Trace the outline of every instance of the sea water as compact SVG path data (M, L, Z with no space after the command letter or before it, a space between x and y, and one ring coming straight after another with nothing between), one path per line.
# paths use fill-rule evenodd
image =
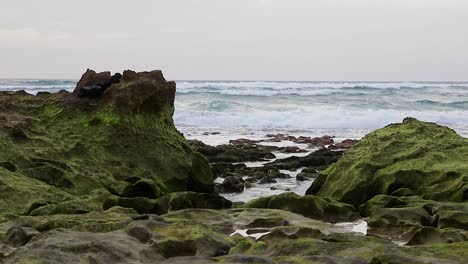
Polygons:
M371 131L391 123L400 122L408 116L449 126L464 136L468 136L468 82L280 82L258 81L177 81L174 121L178 129L188 137L203 139L210 144L226 143L231 139L241 137L258 138L270 133L284 133L308 136L318 136L326 134L340 138L359 138ZM0 79L0 90L24 90L33 94L42 91L56 92L60 90L73 91L77 80L28 80Z
M203 128L208 132L219 129L229 132L242 134L275 131L312 134L331 134L341 137L360 137L371 130L382 127L390 123L400 122L407 116L450 126L462 134L467 135L468 131L468 83L398 82L223 82L192 82L182 81L177 84L176 110L174 118L176 125L184 131L194 133Z

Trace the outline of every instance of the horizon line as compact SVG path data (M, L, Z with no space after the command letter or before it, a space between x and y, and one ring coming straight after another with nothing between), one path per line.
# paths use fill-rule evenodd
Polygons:
M233 79L227 80L229 79L180 79L178 80L169 80L167 81L182 82L285 82L283 83L292 82L322 82L326 83L339 82L346 82L355 83L359 82L374 83L390 83L394 82L401 83L405 82L424 83L447 83L445 82L454 83L468 83L468 80L278 80L256 79L241 79L237 80ZM56 80L60 81L64 80L69 81L79 81L79 79L73 78L30 78L32 77L24 78L4 77L0 77L0 80Z

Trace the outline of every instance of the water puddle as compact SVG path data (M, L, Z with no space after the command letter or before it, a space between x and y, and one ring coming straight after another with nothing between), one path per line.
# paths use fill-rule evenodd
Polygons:
M292 177L290 178L280 178L274 179L278 182L274 183L266 183L264 184L254 183L251 188L245 188L243 192L239 193L225 193L219 194L223 197L234 202L247 202L254 199L262 197L280 194L286 192L293 192L299 195L305 195L306 191L311 185L314 179L303 181L296 181L296 175L303 169L301 168L294 171L280 170L280 172L288 174ZM217 183L222 183L223 178L218 178L214 181Z

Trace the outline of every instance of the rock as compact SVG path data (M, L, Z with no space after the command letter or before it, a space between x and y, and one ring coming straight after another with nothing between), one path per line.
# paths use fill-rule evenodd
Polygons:
M263 182L271 182L278 178L290 178L291 176L287 174L282 173L276 168L271 166L253 167L248 167L244 165L246 164L227 165L224 163L217 163L212 165L212 169L215 175L219 177L224 177L233 176L242 178L247 177L245 180L251 183L259 182L259 181L263 180Z
M87 70L82 76L76 87L73 92L76 96L79 96L81 92L82 88L86 87L87 86L91 86L95 84L108 81L111 77L111 73L109 71L105 72L97 73L93 70L87 69Z
M296 175L296 180L301 181L308 181L306 180L314 179L318 177L318 173L315 168L304 168L301 172Z
M294 153L304 153L309 151L300 148L296 146L287 146L285 147L279 147L278 150L279 151L283 153L289 153L287 154Z
M200 141L196 140L190 140L191 148L195 151L199 152L205 156L210 162L235 162L258 161L262 161L275 158L275 157L271 152L277 149L277 147L272 147L268 146L245 144L231 145L233 144L225 145L220 145L215 147L207 145Z
M275 158L275 155L271 152L292 153L302 153L308 151L297 147L280 147L263 145L257 144L262 141L242 138L240 139L230 141L231 144L225 145L219 145L215 147L207 145L200 141L196 140L191 140L189 141L193 150L197 151L205 155L210 162L215 163L237 162L258 161L263 161Z
M352 148L336 163L321 173L322 180L314 182L307 193L331 198L358 206L379 194L390 194L399 189L406 188L425 199L440 201L462 202L466 200L468 191L467 175L468 169L468 139L459 136L451 129L432 123L426 123L407 117L401 124L393 124L373 132L366 136Z
M303 215L311 218L334 222L345 221L351 221L356 219L359 217L354 208L350 205L334 201L330 199L325 199L315 196L308 195L306 196L300 196L294 193L290 192L288 193L284 193L277 195L259 198L252 200L241 207L246 208L259 208L280 209Z
M61 229L58 229L41 233L33 238L27 245L16 250L8 256L5 262L6 264L15 263L49 263L53 264L68 263L141 263L160 262L165 259L153 249L146 244L144 244L120 231L101 233L80 232Z
M0 242L0 262L4 263L3 262L5 259L7 255L11 254L14 250L15 249L7 245Z
M391 196L403 197L406 196L412 196L416 195L414 191L408 188L400 188L391 193Z
M143 243L147 243L151 238L151 234L150 234L149 230L143 227L132 227L132 228L128 230L128 234L133 237L137 239L141 242Z
M265 164L268 166L272 166L279 169L297 169L303 167L312 167L316 169L322 169L327 167L338 160L342 157L343 153L338 151L331 151L325 148L312 152L312 153L304 157L295 157L295 156L283 159L278 159L270 163Z
M244 138L239 138L241 139L231 140L229 142L230 144L235 145L254 145L259 143L262 141L256 140L252 140Z
M429 244L452 243L459 242L468 241L468 231L463 231L452 229L440 229L432 227L423 227L415 232L415 233L406 245L414 245Z
M273 142L290 141L295 141L296 139L296 137L295 136L291 136L286 134L279 133L277 134L267 134L265 137L271 138L269 140L265 140L265 141L269 142Z
M224 178L227 173L232 172L242 172L246 170L249 170L246 165L242 163L238 164L234 164L225 162L217 162L219 163L215 163L211 164L211 168L214 176L216 177L220 177Z
M274 262L270 259L265 257L255 256L244 255L232 254L233 255L229 255L222 258L223 263L233 263L231 264L238 263L246 263L265 264L273 264Z
M81 88L79 91L78 96L80 97L84 97L95 98L99 97L104 93L105 89L106 88L99 86L101 85L89 85L91 86L86 86Z
M466 230L468 231L468 203L451 203L441 202L434 206L433 209L432 214L437 217L437 227L442 228L454 228Z
M274 179L266 177L263 178L257 183L262 184L276 183L278 182Z
M181 257L176 257L170 258L162 262L161 264L203 264L218 263L215 260L207 257L193 256L185 256Z
M18 169L17 168L13 163L9 162L0 162L0 167L1 167L12 172L14 172Z
M294 141L295 143L308 144L313 147L325 147L326 145L330 145L334 143L334 141L332 137L327 135L320 137L313 137L315 138L307 137L302 137L304 136L299 137Z
M404 256L396 254L386 253L372 259L371 264L397 264L404 263L427 264L460 264L465 263L450 258L442 259L438 258L434 256L429 257L425 256L424 257L415 255L411 256Z
M116 206L130 208L139 213L155 213L157 209L157 199L173 192L195 192L214 195L213 177L208 161L200 154L190 149L187 142L174 126L172 118L174 109L175 83L166 81L160 71L142 72L125 71L123 75L117 74L111 76L109 72L99 73L88 70L78 83L74 93L65 92L42 94L38 96L21 93L0 93L0 209L0 219L4 219L7 215L32 216L87 214ZM95 99L79 97L80 91L91 84L106 88L100 97Z
M389 237L403 241L412 241L411 244L417 244L436 243L435 240L441 243L465 241L461 238L463 238L468 230L466 220L468 207L463 203L458 203L438 202L430 200L425 200L418 196L409 196L399 197L384 195L377 195L363 205L359 207L361 215L368 217L368 234Z
M339 143L329 145L327 148L330 149L334 150L343 149L349 149L355 144L359 141L358 140L346 139Z
M229 176L224 179L224 180L222 184L218 187L220 192L223 193L239 193L244 191L244 183L245 181L241 178L243 177L233 176Z
M12 249L0 243L0 259L5 263L32 263L36 262L55 263L242 263L369 263L400 263L394 260L402 260L411 263L465 263L468 258L466 250L467 242L456 242L445 244L428 244L402 247L390 241L381 238L360 235L344 230L339 226L311 219L286 211L271 209L238 208L230 210L190 209L172 211L160 217L153 215L133 215L126 227L101 232L92 232L92 223L85 228L75 225L72 229L57 228L37 234L24 246ZM247 235L266 233L258 239L231 234L238 229L246 230ZM109 216L96 217L96 221L107 221ZM446 232L448 239L457 237ZM121 208L113 211L123 213Z
M232 202L222 197L217 194L210 194L190 192L176 192L167 195L156 200L157 206L156 212L159 214L165 214L172 211L180 210L190 208L199 208L216 209L220 209L231 208Z
M13 226L7 231L6 235L6 239L9 245L16 247L22 246L29 242L30 239L40 233L36 229L29 227Z

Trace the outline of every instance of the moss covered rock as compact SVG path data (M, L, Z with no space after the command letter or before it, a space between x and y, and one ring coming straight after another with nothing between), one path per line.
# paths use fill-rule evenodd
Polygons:
M407 118L400 124L393 124L379 130L372 132L355 145L337 162L321 173L320 177L313 184L307 193L329 198L359 206L378 194L393 194L400 195L411 193L429 200L459 202L468 200L468 139L461 137L449 128L432 123L422 122L412 118Z
M214 189L212 173L207 160L201 155L190 148L182 134L175 129L172 118L174 107L175 83L166 81L160 71L138 73L126 70L118 81L108 82L109 73L98 73L88 70L78 84L75 93L42 93L35 96L20 92L0 92L0 209L0 221L7 214L36 215L85 213L104 209L106 201L131 199L156 199L172 192L185 191L213 193ZM101 95L91 98L78 96L81 89L108 85Z
M374 235L389 237L405 242L410 241L409 244L417 244L434 243L434 241L445 242L465 241L468 228L467 216L468 208L468 203L439 202L431 200L425 200L418 196L411 196L399 197L384 195L377 195L359 207L360 211L363 216L368 217L368 233Z
M359 216L355 211L354 207L348 204L338 202L328 198L323 198L311 195L301 196L291 192L259 198L242 205L243 208L259 208L280 209L303 215L307 217L324 220L325 221L337 222L342 221L348 221L357 219Z

